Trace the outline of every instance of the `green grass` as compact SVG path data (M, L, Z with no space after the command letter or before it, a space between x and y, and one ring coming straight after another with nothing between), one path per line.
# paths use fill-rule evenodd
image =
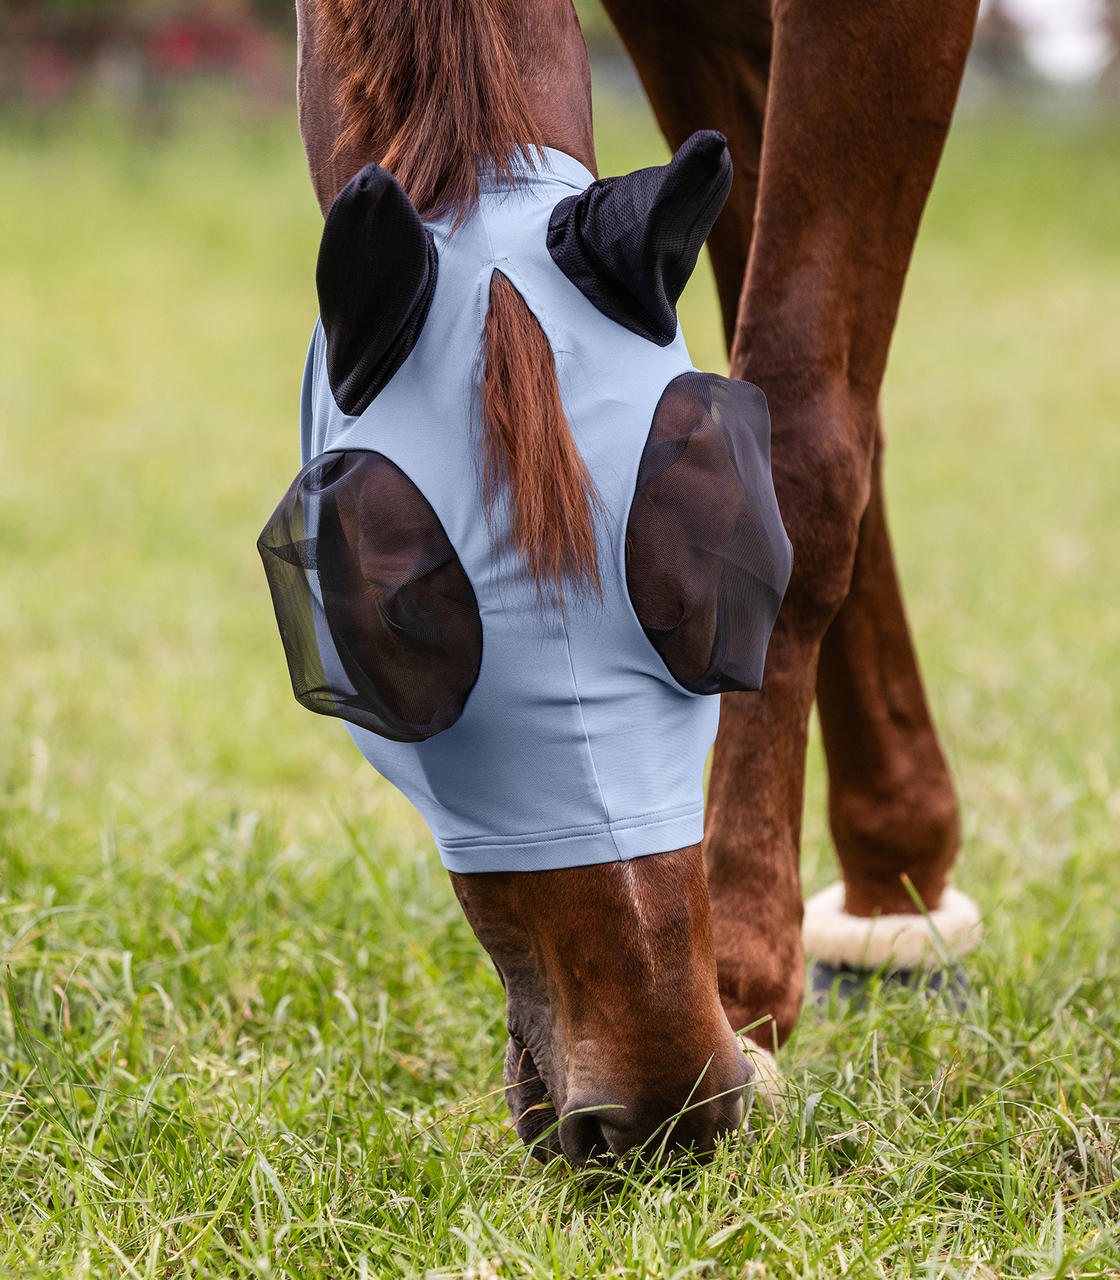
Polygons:
M498 1096L501 990L459 912L422 823L363 765L336 724L306 715L292 703L253 541L297 464L296 393L310 323L318 223L291 123L198 124L140 139L102 120L54 131L0 130L6 231L0 248L0 545L5 549L0 607L0 951L9 976L0 1009L0 1275L53 1277L410 1276L868 1277L1115 1276L1120 1272L1120 885L1116 674L1120 667L1120 330L1120 124L1053 130L1011 121L964 121L953 138L917 253L887 382L889 490L904 581L939 723L962 791L966 837L957 881L983 903L988 941L968 964L972 987L963 1011L878 989L866 1009L808 1009L782 1060L790 1083L786 1106L703 1168L625 1172L614 1184L526 1161ZM600 108L604 171L660 156L647 120ZM812 747L804 861L808 889L832 877L818 747ZM691 288L683 315L698 364L722 361L709 279Z

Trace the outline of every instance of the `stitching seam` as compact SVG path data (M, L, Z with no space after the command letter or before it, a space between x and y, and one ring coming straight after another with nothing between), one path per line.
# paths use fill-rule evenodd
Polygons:
M481 849L544 845L582 839L592 836L610 833L617 852L618 847L614 835L615 831L642 830L703 813L703 806L687 806L651 816L651 821L624 819L565 831L561 834L548 834L542 839L519 835L482 837L437 838L437 843L441 847L453 852ZM618 861L625 860L620 852Z
M571 651L569 630L565 619L563 624L566 649L572 681L572 689L579 715L588 759L605 817L607 826L618 860L623 860L613 828L611 815L603 791L596 764L577 683Z

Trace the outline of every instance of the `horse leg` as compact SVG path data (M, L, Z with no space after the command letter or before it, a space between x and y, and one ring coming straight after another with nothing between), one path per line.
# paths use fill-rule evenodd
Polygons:
M709 790L706 850L721 992L732 1026L756 1025L755 1039L783 1041L796 1021L803 980L798 854L808 716L815 692L822 641L850 595L862 528L869 536L865 560L881 560L887 537L864 518L873 495L879 389L912 243L949 124L975 16L975 0L955 0L934 12L917 0L821 6L804 0L775 4L753 235L732 350L732 373L760 384L772 407L774 481L795 552L794 575L771 645L762 693L725 695ZM699 123L735 131L751 94L742 81L746 29L758 20L731 3L676 6L679 35L632 47L648 88L666 95L657 112L681 121L692 112L674 97L690 79L673 76L679 52L690 40L723 104ZM890 652L877 658L881 672L913 671L900 685L920 689L901 613L882 608L883 587L867 591L859 579L849 614L836 632L838 639L878 600L878 625L862 622ZM908 773L895 754L927 739L890 734L880 742L895 774ZM742 259L713 241L717 276ZM828 684L847 675L830 648L824 660ZM872 648L848 645L848 666L866 667ZM855 716L876 715L880 704L851 694ZM851 905L875 911L898 900L867 896Z
M817 680L817 699L828 765L830 825L844 875L847 912L859 916L913 911L913 904L901 877L906 877L925 905L937 908L960 841L956 795L929 712L904 611L888 534L881 479L881 449L875 450L871 495L862 522L850 589L844 603L822 640Z
M955 791L932 723L905 614L890 544L882 488L882 436L879 432L873 464L871 494L862 522L849 593L822 640L817 678L817 698L828 767L830 824L844 879L815 896L807 904L803 941L817 961L813 985L823 993L841 976L843 993L858 987L861 975L885 965L903 973L938 965L947 951L959 957L979 938L979 913L970 899L945 883L959 847L959 816ZM913 894L929 913L929 924L917 917ZM940 986L939 972L930 979Z
M575 1163L639 1147L656 1134L662 1149L709 1148L718 1136L739 1126L751 1070L727 1021L718 994L706 877L701 849L697 844L651 856L555 870L452 875L453 886L477 935L493 959L505 989L510 1040L504 1073L516 1128L541 1158L563 1152ZM593 166L588 63L571 0L534 0L528 5L503 7L519 23L513 32L526 98L544 141ZM342 122L336 105L341 61L332 57L316 16L326 11L311 0L297 0L300 38L300 125L314 188L324 213L352 172L383 153L375 136L337 143Z

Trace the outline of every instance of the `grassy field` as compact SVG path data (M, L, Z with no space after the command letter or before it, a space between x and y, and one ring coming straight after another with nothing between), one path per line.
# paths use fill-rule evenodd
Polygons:
M501 989L459 912L422 823L360 760L337 724L309 716L292 702L253 541L297 465L296 398L313 297L318 218L288 121L234 128L210 121L141 139L103 119L48 133L0 128L5 233L0 244L0 544L4 551L0 615L0 954L0 1274L25 1277L598 1276L678 1278L1116 1276L1120 1270L1120 753L1117 748L1120 612L1120 123L1073 128L965 120L953 137L917 252L888 379L889 489L901 565L934 705L961 789L966 833L958 879L986 911L987 943L968 963L972 990L962 1011L881 989L865 1009L808 1009L782 1058L790 1089L784 1106L705 1167L625 1174L608 1190L588 1176L526 1162L498 1095ZM601 109L602 167L609 172L660 156L648 120ZM818 747L813 746L806 820L806 888L832 878ZM698 364L721 367L710 279L698 280L682 313Z

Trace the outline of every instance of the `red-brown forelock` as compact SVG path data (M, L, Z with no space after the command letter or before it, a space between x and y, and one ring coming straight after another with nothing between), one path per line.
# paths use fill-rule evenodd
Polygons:
M601 594L596 549L595 518L601 506L593 481L572 437L561 400L553 354L547 336L512 283L501 272L493 272L484 334L482 384L483 465L482 470L484 501L490 511L503 491L508 493L512 543L523 558L541 594L563 604L566 585L577 593Z
M314 0L324 59L338 70L337 96L344 127L334 149L373 153L396 178L424 218L453 212L460 223L476 206L479 190L478 161L508 179L518 159L531 159L530 149L543 141L525 96L514 51L521 16L514 0Z

